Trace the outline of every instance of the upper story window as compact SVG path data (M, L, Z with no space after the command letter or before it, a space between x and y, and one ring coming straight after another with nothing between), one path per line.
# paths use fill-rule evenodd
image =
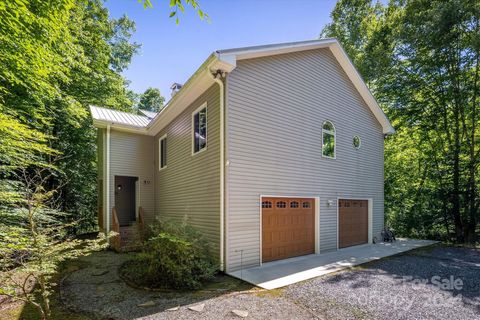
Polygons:
M159 170L165 168L167 164L167 136L165 135L159 139Z
M328 121L323 122L322 131L322 156L330 158L335 158L335 149L336 137L335 128L332 122Z
M193 146L192 150L194 154L206 149L207 145L207 107L205 103L198 109L194 112L192 116L193 136Z

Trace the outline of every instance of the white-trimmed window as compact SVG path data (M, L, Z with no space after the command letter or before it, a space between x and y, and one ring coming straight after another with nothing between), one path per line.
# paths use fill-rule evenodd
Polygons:
M163 135L159 140L159 171L167 166L167 135Z
M192 113L193 141L192 152L193 154L197 153L206 149L207 145L207 107L206 103Z
M336 154L335 146L336 142L336 137L335 128L332 122L328 121L325 121L322 126L322 156L325 157L331 158L335 158Z

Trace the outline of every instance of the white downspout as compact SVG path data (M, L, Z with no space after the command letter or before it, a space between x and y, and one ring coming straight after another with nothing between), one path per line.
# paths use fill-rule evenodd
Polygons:
M225 154L225 136L224 109L225 105L224 96L224 84L222 80L222 75L218 73L212 73L215 82L219 85L220 95L220 270L224 271L224 246L225 238L224 240L225 231L224 233L225 209L224 205L225 203L225 197L224 193L225 185L225 171L224 173L225 166L224 162Z
M110 229L110 125L107 125L106 132L106 138L105 151L106 155L105 160L105 168L104 173L105 177L104 182L105 180L105 191L104 189L105 197L105 208L106 224L105 229L107 234L109 233Z

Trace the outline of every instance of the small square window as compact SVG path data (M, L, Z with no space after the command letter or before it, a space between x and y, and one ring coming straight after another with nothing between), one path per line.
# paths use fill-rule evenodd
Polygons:
M305 208L310 208L310 202L303 202L302 207Z
M290 202L290 208L299 208L299 203L297 201L294 201Z
M272 202L270 201L263 201L262 204L262 208L272 208Z
M287 206L286 207L286 202L284 201L277 201L276 203L276 207L279 208L286 208Z

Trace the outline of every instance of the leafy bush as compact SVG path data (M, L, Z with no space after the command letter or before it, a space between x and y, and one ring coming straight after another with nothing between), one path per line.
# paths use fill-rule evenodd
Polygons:
M197 289L205 282L212 279L217 269L216 263L212 258L210 246L201 233L184 221L180 223L158 220L151 228L150 232L151 236L145 243L143 250L132 260L126 262L120 270L123 277L137 285L153 288L188 289Z

